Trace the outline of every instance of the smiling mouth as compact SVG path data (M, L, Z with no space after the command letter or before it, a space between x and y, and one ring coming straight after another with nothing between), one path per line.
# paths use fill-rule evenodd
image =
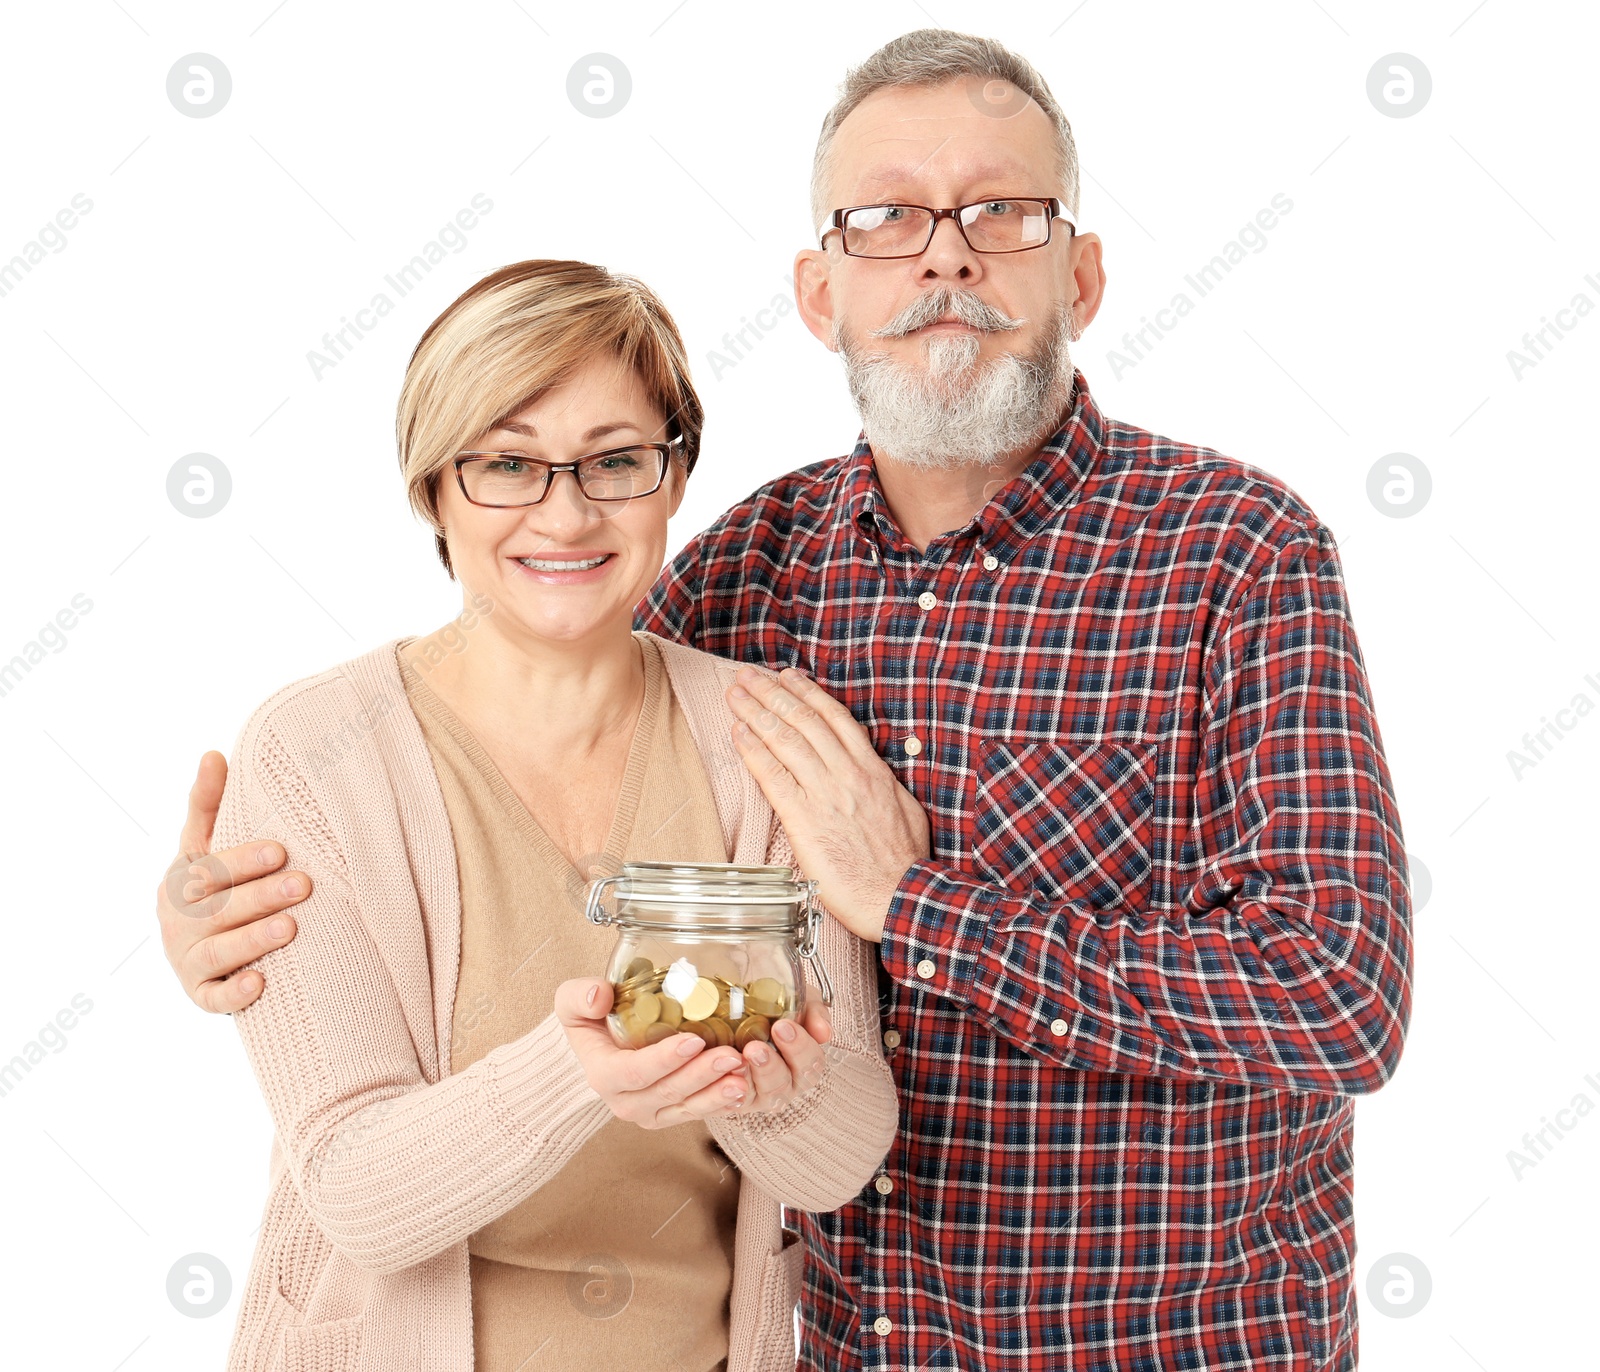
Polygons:
M530 569L548 572L582 571L592 569L601 565L611 558L609 553L586 558L554 558L524 557L515 559L522 565Z

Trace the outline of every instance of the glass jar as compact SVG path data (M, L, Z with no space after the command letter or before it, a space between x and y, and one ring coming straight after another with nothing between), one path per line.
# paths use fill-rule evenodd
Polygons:
M589 882L585 913L592 924L617 926L619 935L605 972L615 997L607 1024L620 1047L640 1048L682 1032L695 1032L710 1046L770 1042L770 1025L779 1018L798 1019L805 1005L806 985L799 959L811 961L825 1005L832 1003L832 987L815 947L822 911L815 898L817 882L799 879L790 867L715 863L643 862L625 862L620 873ZM607 911L602 898L615 886L616 911Z

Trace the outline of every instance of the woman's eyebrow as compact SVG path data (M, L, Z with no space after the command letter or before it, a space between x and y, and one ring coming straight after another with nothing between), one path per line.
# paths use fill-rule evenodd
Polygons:
M618 421L592 427L580 436L580 442L586 443L610 433L626 429L643 432L640 426L630 421ZM508 422L496 426L491 432L509 432L532 438L539 437L533 426L515 422Z

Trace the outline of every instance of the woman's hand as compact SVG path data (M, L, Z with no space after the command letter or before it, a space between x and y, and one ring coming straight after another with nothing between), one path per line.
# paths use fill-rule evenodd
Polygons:
M696 1034L684 1033L640 1049L619 1048L604 1021L613 1001L610 983L592 977L561 982L555 995L555 1013L587 1075L590 1085L617 1117L648 1129L658 1129L732 1112L749 1096L744 1059L732 1048L710 1049Z
M809 1000L803 1012L802 1022L781 1018L772 1022L773 1044L753 1041L743 1051L751 1085L751 1094L738 1110L740 1114L779 1110L820 1082L827 1067L822 1045L832 1038L831 1013L819 1000Z
M821 1045L831 1039L831 1016L819 1002L807 1006L804 1026L781 1020L774 1025L777 1052L757 1041L741 1052L731 1047L710 1048L695 1034L685 1032L638 1050L617 1047L604 1020L612 1005L612 987L602 979L580 978L563 982L556 991L555 1012L593 1088L617 1117L651 1130L718 1116L778 1109L821 1079L825 1066ZM783 1040L784 1028L793 1028L792 1038Z

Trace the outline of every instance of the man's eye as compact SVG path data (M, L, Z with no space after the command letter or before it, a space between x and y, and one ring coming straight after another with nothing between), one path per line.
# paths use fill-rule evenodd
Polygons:
M886 206L881 209L881 215L884 222L894 222L905 214L904 208L899 206Z
M1013 212L1014 207L1012 202L1000 200L983 202L982 211L987 216L1003 216Z

